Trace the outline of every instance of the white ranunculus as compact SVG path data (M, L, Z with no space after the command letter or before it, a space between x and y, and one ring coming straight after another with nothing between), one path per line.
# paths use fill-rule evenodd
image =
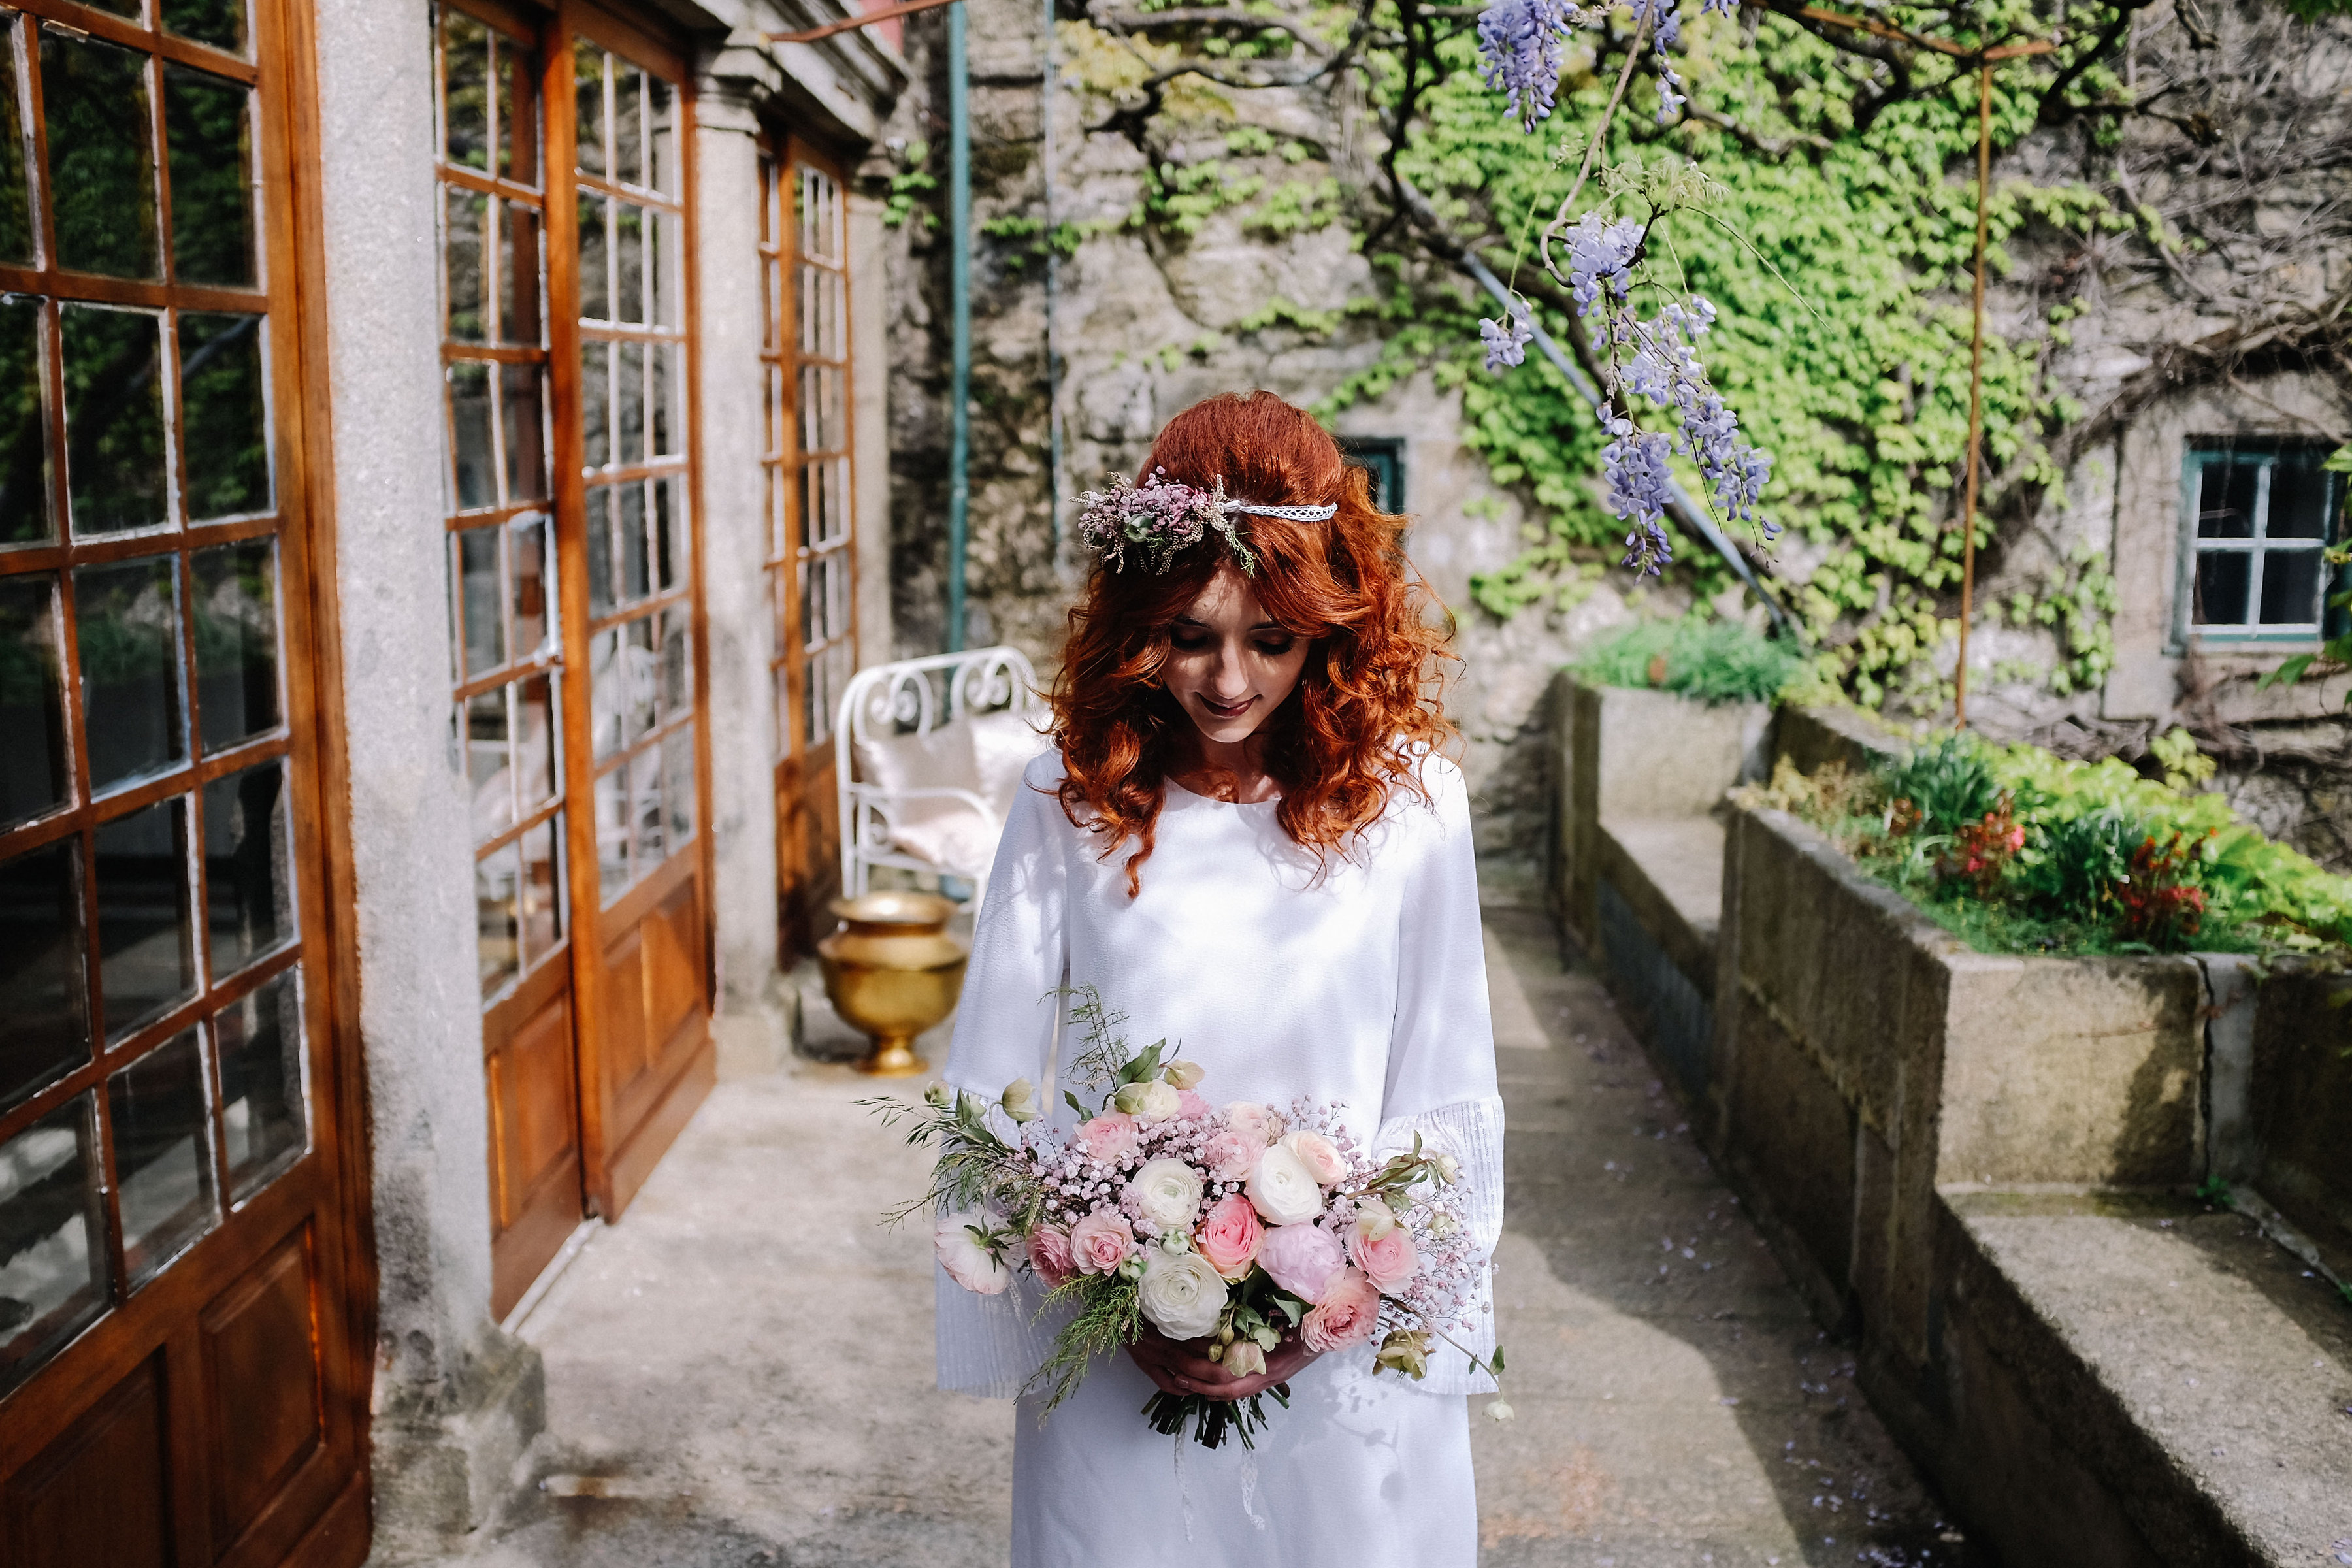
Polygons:
M1205 1070L1200 1063L1178 1058L1167 1064L1160 1075L1165 1081L1179 1090L1196 1089L1205 1076Z
M1169 1338L1181 1341L1202 1338L1215 1331L1227 1301L1228 1285L1209 1262L1196 1251L1173 1254L1155 1250L1150 1257L1139 1286L1139 1304L1142 1315Z
M1158 1158L1146 1163L1127 1185L1127 1193L1140 1217L1164 1232L1188 1235L1198 1212L1203 1190L1201 1177L1182 1162L1172 1158Z
M1305 1163L1289 1149L1278 1145L1268 1149L1259 1159L1245 1186L1251 1204L1268 1223L1279 1226L1311 1222L1323 1212L1325 1194Z
M1016 1123L1024 1123L1037 1119L1039 1112L1034 1104L1034 1086L1024 1078L1015 1079L1004 1089L999 1103L1008 1117Z
M1298 1156L1321 1186L1334 1187L1345 1181L1349 1168L1330 1140L1313 1131L1298 1130L1286 1133L1281 1141L1282 1145Z
M983 1216L974 1212L962 1211L941 1215L935 1228L934 1244L939 1261L956 1283L968 1290L983 1295L997 1295L1006 1290L1012 1274L993 1251L981 1244L974 1228L983 1226Z
M1116 1102L1118 1109L1133 1115L1139 1123L1149 1124L1165 1121L1176 1115L1181 1108L1181 1096L1176 1089L1164 1081L1155 1079L1126 1086L1120 1089Z

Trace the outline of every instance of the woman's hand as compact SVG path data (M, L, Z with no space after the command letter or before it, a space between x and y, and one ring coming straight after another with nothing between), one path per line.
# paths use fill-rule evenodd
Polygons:
M1265 1373L1235 1379L1205 1354L1208 1341L1174 1342L1147 1325L1141 1336L1128 1347L1128 1353L1163 1392L1177 1394L1200 1394L1212 1399L1242 1401L1288 1380L1318 1356L1291 1331L1286 1332L1267 1357Z

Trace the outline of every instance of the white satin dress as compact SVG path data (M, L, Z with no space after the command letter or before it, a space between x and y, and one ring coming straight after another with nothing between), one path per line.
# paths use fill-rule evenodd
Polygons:
M1112 1009L1126 1011L1131 1047L1160 1040L1205 1068L1204 1098L1282 1105L1298 1095L1341 1103L1352 1129L1383 1152L1423 1137L1460 1159L1470 1184L1469 1230L1489 1257L1501 1226L1503 1110L1496 1086L1466 789L1458 768L1433 754L1420 764L1430 802L1404 792L1326 873L1278 827L1274 803L1234 805L1170 785L1139 896L1129 899L1123 863L1133 842L1101 860L1099 839L1073 826L1053 792L1062 775L1058 752L1031 763L993 863L944 1077L951 1085L993 1100L1013 1078L1030 1078L1064 1124L1076 1120L1060 1097L1074 1044L1055 1037L1055 986L1093 984ZM1289 1409L1265 1403L1272 1422L1252 1451L1157 1435L1140 1416L1154 1386L1124 1354L1097 1363L1076 1394L1047 1415L1040 1396L1023 1397L1017 1421L1012 1558L1016 1568L1197 1568L1275 1563L1285 1568L1475 1568L1477 1534L1466 1395L1492 1386L1457 1351L1442 1350L1421 1384L1373 1371L1370 1347L1319 1358L1294 1378ZM998 1397L1015 1395L1040 1363L1055 1324L1032 1321L1037 1300L1023 1286L993 1299L966 1293L939 1273L938 1369L941 1388ZM1484 1354L1493 1336L1486 1315L1469 1342Z

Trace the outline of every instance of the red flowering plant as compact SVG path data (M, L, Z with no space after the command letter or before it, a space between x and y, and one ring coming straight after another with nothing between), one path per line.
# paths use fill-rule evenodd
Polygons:
M2198 933L2207 905L2207 891L2198 884L2198 847L2203 842L2176 831L2164 838L2151 832L2132 855L2129 874L2114 888L2114 898L2120 910L2116 933L2128 942L2143 943L2160 951L2180 951Z
M2012 798L2004 794L1997 805L1978 820L1959 826L1936 860L1937 878L1946 883L1965 882L1979 900L1991 898L2026 841L2026 829L2015 819Z

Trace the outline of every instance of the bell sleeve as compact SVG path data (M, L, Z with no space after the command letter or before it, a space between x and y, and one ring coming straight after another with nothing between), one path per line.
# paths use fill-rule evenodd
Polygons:
M1051 1104L1055 1092L1051 1062L1067 956L1066 851L1073 831L1054 792L1061 778L1058 755L1050 752L1030 763L1002 836L975 930L943 1079L951 1088L993 1102L1013 1079L1029 1079L1042 1104ZM1014 1396L1045 1358L1054 1335L1036 1321L1044 1293L1026 1270L1015 1269L1013 1284L1002 1295L985 1296L962 1289L935 1263L937 1386L992 1398Z
M1376 1153L1380 1158L1409 1148L1418 1133L1425 1150L1450 1153L1460 1164L1464 1187L1463 1216L1475 1254L1489 1261L1500 1236L1502 1217L1504 1106L1498 1093L1466 783L1454 764L1432 754L1421 771L1433 809L1407 812L1418 830L1409 856L1399 935L1397 1000ZM1412 1386L1428 1393L1457 1394L1492 1391L1492 1378L1474 1371L1463 1351L1441 1343L1430 1358L1428 1375ZM1471 1331L1454 1336L1484 1361L1495 1346L1490 1266L1483 1266L1468 1315Z

